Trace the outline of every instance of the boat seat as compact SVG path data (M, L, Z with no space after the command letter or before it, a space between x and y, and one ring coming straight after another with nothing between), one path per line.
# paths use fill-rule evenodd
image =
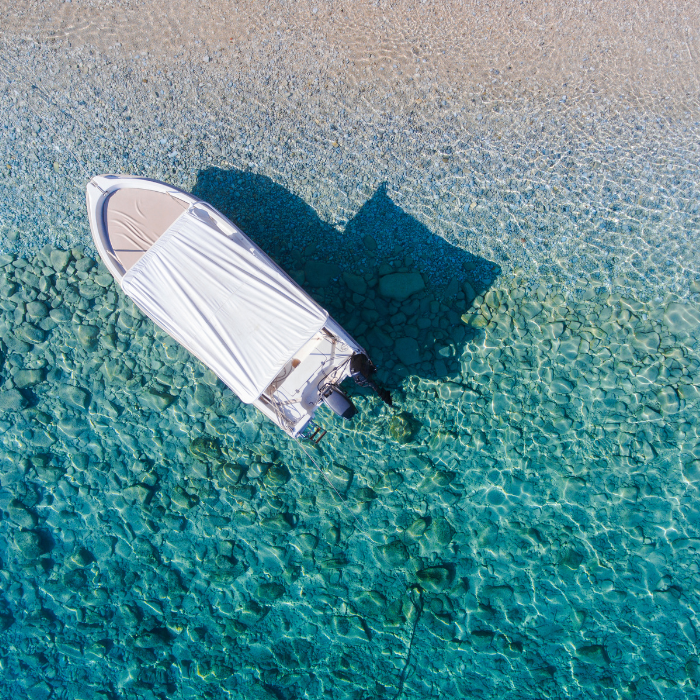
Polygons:
M115 255L125 270L129 270L188 207L186 203L166 193L138 188L120 188L110 195L105 206L105 225L111 246Z

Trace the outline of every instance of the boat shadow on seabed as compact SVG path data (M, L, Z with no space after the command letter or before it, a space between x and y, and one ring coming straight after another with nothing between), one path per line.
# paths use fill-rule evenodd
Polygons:
M200 171L192 193L216 207L259 245L365 347L378 370L376 379L392 392L409 376L447 380L461 376L459 360L464 344L480 331L464 324L460 317L471 307L476 296L486 292L500 272L498 265L451 245L395 204L383 183L341 231L321 220L313 208L299 197L266 176L234 169L210 168Z

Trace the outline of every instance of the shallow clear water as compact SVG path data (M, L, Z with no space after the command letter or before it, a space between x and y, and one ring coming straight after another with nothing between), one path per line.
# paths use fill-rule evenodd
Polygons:
M698 601L700 533L700 279L698 264L698 111L595 99L573 106L559 95L503 105L481 97L458 107L437 99L420 111L387 108L377 112L322 95L296 112L282 93L260 97L225 76L202 85L194 68L179 75L162 70L100 84L107 65L82 55L82 76L68 89L53 76L50 52L30 49L12 55L14 74L2 77L0 167L2 353L0 493L1 677L2 691L37 698L183 697L298 698L691 697L700 681ZM239 401L207 370L137 312L95 260L84 210L84 168L90 173L120 171L169 180L215 205L269 252L369 350L394 398L393 410L358 388L352 392L361 414L349 424L321 411L328 437L307 452ZM396 271L419 272L427 287L401 302L379 293L379 278Z

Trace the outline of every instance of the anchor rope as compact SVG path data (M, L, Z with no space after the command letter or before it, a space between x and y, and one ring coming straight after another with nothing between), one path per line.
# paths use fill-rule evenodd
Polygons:
M374 544L379 545L384 544L375 540L374 540L364 528L360 521L350 508L347 499L344 498L328 478L323 468L313 457L306 448L302 442L298 441L297 443L301 448L308 458L316 467L326 482L328 486L335 494L346 508L352 517L358 529L362 534L365 537ZM341 510L339 506L338 508L339 512Z

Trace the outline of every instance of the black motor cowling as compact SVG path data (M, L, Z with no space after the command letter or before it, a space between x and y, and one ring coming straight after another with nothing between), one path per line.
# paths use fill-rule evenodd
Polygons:
M335 413L345 419L350 419L357 414L357 409L349 398L336 386L330 386L326 388L321 397L324 403Z
M363 386L371 389L375 391L384 403L392 407L392 399L389 392L378 385L375 381L371 379L371 375L376 372L376 368L367 355L363 354L356 354L351 357L350 368L351 375L359 386Z

